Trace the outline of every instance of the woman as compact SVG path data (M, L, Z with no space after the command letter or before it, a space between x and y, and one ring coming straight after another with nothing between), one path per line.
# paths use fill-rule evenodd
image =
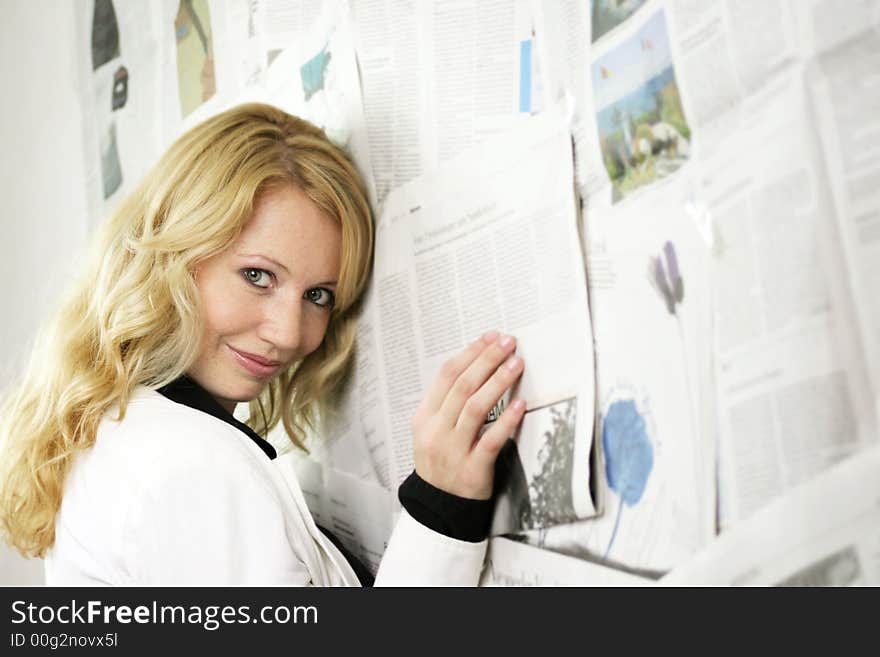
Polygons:
M294 446L302 448L302 434L334 399L354 349L354 317L370 271L373 229L362 182L344 155L316 127L263 104L233 108L200 124L177 140L101 231L84 277L40 338L24 379L2 406L1 425L0 521L7 540L25 555L45 557L48 584L370 584L370 574L310 517L294 475L263 436L280 421ZM413 418L415 471L399 489L403 510L380 567L376 583L476 584L486 544L496 454L521 420L525 404L519 399L479 438L485 415L523 371L513 338L490 332L445 364ZM231 413L238 402L250 403L250 427L236 420Z

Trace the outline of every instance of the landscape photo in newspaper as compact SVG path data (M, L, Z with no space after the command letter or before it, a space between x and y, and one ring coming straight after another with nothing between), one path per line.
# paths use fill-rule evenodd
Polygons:
M592 77L596 108L596 119L604 166L613 185L613 201L618 201L636 190L668 176L681 167L690 155L690 129L683 110L672 59L666 25L665 12L661 9L643 24L637 32L592 63Z

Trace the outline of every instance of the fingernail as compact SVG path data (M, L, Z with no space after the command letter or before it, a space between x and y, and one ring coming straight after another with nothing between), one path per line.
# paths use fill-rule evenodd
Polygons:
M511 405L516 411L520 411L524 409L526 405L525 400L518 398L513 401Z
M518 356L513 356L507 363L507 368L512 371L517 370L520 366L522 362L522 358Z
M500 340L500 346L502 347L506 347L510 345L513 339L513 337L509 335L503 335Z
M490 344L496 340L498 336L498 331L489 331L482 336L482 339L485 343Z

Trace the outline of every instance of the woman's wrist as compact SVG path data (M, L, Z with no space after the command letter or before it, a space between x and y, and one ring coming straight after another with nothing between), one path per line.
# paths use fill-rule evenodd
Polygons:
M470 542L480 542L488 537L494 506L494 499L478 500L458 496L439 489L421 478L414 470L399 487L398 496L401 504L412 517L430 529L449 537Z

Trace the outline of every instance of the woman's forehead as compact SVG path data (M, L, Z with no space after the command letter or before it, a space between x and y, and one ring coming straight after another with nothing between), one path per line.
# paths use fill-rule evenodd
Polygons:
M259 198L252 216L231 249L240 255L256 255L272 259L291 271L306 266L311 271L325 270L334 276L338 275L341 245L341 228L338 222L324 212L301 190L294 186L283 186L266 191Z

